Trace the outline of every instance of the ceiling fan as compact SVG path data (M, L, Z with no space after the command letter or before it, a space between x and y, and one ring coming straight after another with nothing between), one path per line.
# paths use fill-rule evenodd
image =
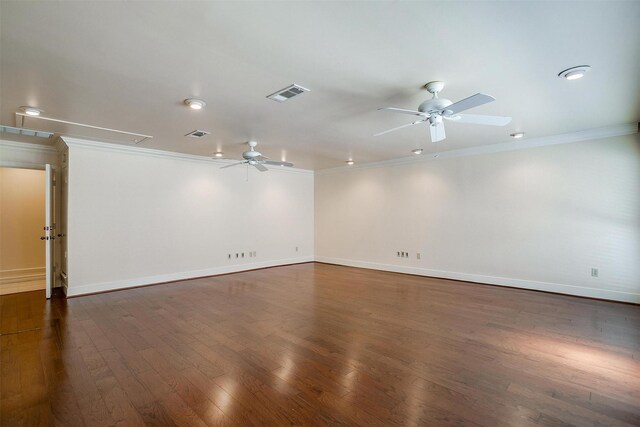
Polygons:
M497 126L503 126L507 124L511 121L511 117L465 114L457 114L463 111L494 101L493 97L482 93L478 93L455 103L443 98L438 98L438 94L444 87L444 82L438 81L433 81L425 84L426 90L433 94L433 98L424 102L419 106L417 111L390 107L378 109L388 111L418 116L421 118L416 121L375 134L372 136L378 136L407 127L424 123L429 123L430 133L432 142L442 141L446 138L445 134L443 118L448 120L465 123L479 124Z
M257 169L263 173L269 169L265 167L265 163L267 165L281 166L292 167L293 163L288 162L276 161L271 160L267 157L264 156L259 152L254 149L257 145L257 141L250 141L246 144L248 144L250 148L242 154L244 161L223 166L220 168L222 169L244 164L252 165Z

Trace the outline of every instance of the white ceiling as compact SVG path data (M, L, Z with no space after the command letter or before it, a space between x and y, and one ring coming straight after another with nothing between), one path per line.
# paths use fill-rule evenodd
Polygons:
M302 168L317 169L343 165L348 156L361 163L404 157L416 146L431 152L507 142L509 133L522 130L529 137L546 136L640 120L640 2L108 2L1 1L0 123L14 126L14 111L24 104L46 109L46 116L155 136L140 146L203 155L219 150L236 157L247 147L241 143L256 138L263 153L275 159L285 158ZM437 145L429 142L427 126L420 125L376 138L371 134L412 121L410 116L379 112L377 108L387 106L414 109L430 95L421 87L428 81L439 79L447 84L441 96L455 101L480 91L495 96L497 101L470 111L477 114L512 115L513 123L501 128L447 122L447 140ZM281 105L264 97L294 82L312 90ZM27 118L25 127L132 142L77 128L63 128ZM560 70L584 63L594 67L584 79L571 82L555 77ZM203 111L192 111L181 103L187 97L200 97L209 103ZM195 128L212 132L201 140L182 136Z

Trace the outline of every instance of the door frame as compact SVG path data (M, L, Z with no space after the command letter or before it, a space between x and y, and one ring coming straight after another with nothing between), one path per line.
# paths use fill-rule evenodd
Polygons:
M57 206L56 201L56 168L50 164L45 164L45 225L44 229L45 233L45 288L45 295L46 299L50 299L55 282L56 266L56 250L54 242L56 237L56 222L57 216L55 211Z

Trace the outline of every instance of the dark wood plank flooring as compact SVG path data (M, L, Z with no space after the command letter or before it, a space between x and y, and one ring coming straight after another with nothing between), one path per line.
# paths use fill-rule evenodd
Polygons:
M212 425L360 425L579 426L640 425L640 306L629 305L520 290L328 265L308 263L68 299L57 297L46 303L41 291L0 297L0 426Z

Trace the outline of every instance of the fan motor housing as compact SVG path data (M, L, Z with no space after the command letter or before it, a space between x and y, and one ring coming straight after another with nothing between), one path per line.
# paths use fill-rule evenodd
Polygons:
M431 113L441 111L453 103L450 100L441 98L433 98L435 99L430 99L424 102L418 107L418 111L425 113Z
M261 156L261 153L257 151L253 150L251 150L243 153L243 157L248 160L251 159L253 159L259 156Z

